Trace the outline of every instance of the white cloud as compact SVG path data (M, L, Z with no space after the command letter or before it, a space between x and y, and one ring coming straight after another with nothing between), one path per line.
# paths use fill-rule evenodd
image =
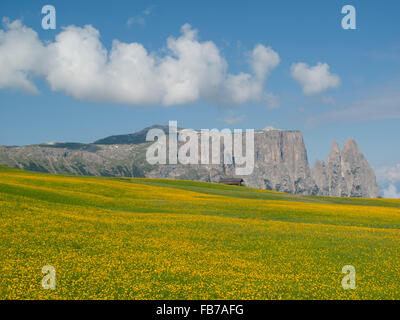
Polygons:
M238 116L231 116L224 118L218 119L218 120L223 122L229 125L231 125L239 123L247 117L244 115L240 115Z
M145 25L146 21L145 17L151 14L155 6L150 6L144 10L139 14L135 16L131 17L127 20L126 25L129 27L133 25L133 24L137 24L143 26Z
M272 48L268 47L264 47L263 45L259 44L254 49L251 54L250 60L253 71L258 78L263 79L269 74L271 70L277 66L280 62L280 57Z
M162 56L148 51L139 43L125 43L114 39L111 51L107 51L101 42L99 31L89 25L83 27L69 26L62 29L53 42L45 44L41 42L35 31L22 25L20 21L6 24L5 31L0 30L0 66L3 71L0 77L0 88L14 87L33 92L36 90L31 75L44 76L52 90L64 92L80 100L138 105L149 105L156 104L167 105L192 103L202 100L214 103L240 104L254 102L263 102L271 107L279 106L279 99L263 89L268 75L279 63L279 57L275 50L258 44L249 55L249 63L252 73L228 74L228 63L221 55L216 45L211 41L199 42L197 32L188 23L181 27L181 36L167 38L167 54Z
M45 49L38 37L36 32L29 28L23 26L19 20L11 22L6 18L3 18L4 31L0 29L0 88L14 88L21 89L28 92L34 93L38 92L36 87L31 80L31 76L43 74Z
M392 184L387 187L389 188L384 189L383 192L383 198L389 198L396 199L400 199L400 190L398 193L396 186Z
M317 65L311 67L305 63L302 62L291 65L291 74L293 79L299 82L302 87L303 93L307 95L312 95L320 93L329 89L338 87L340 84L340 78L336 75L329 72L329 65L325 63L317 63Z
M375 92L372 94L367 94L364 98L354 102L341 108L313 116L307 119L307 125L311 127L325 123L334 122L349 123L371 121L390 119L400 119L400 94L397 88L390 90L384 90L380 93L378 89L369 90Z
M393 184L396 183L400 183L400 163L399 163L394 166L387 166L380 168L376 171L378 182L383 184L384 183L389 183Z
M254 49L249 55L249 62L254 73L253 75L248 73L240 73L236 75L231 74L227 76L222 92L221 101L228 103L232 101L239 104L248 102L249 101L259 101L263 100L266 101L271 109L279 108L280 104L278 98L272 94L266 93L264 91L264 84L267 77L273 68L274 68L279 64L280 60L279 55L272 49L259 44Z
M145 21L144 17L143 17L139 15L136 16L132 17L131 17L128 19L126 23L129 27L134 24L145 25Z
M376 170L377 182L381 186L382 192L384 198L400 198L400 189L398 192L398 186L400 186L400 163L393 166L388 166L382 167Z

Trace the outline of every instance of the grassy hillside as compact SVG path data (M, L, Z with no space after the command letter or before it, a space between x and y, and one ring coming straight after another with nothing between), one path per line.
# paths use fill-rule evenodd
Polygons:
M20 298L31 299L221 299L382 299L400 299L400 201L384 199L348 199L292 195L246 188L188 181L68 176L57 176L0 167L0 258L1 266L0 299ZM352 264L357 270L357 289L345 290L341 288L342 266ZM41 286L41 270L44 265L52 265L56 268L57 290L44 290Z

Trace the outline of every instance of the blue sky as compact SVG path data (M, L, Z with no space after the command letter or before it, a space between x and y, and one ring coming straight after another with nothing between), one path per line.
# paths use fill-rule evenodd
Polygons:
M1 0L0 5L0 16L9 18L11 22L19 18L23 25L34 30L44 45L54 42L63 27L92 25L99 33L99 41L110 52L114 38L124 43L140 43L148 51L162 57L168 55L167 38L182 36L181 27L188 22L198 33L197 42L212 41L227 65L227 73L236 75L241 72L251 74L249 57L253 49L259 44L270 48L279 55L279 63L269 69L262 89L279 102L279 108L271 109L266 101L225 102L220 103L214 99L197 98L187 103L172 103L167 106L157 102L151 104L108 102L78 97L62 86L55 89L42 75L28 75L38 92L33 94L12 86L0 86L0 145L21 145L52 141L69 141L90 142L108 135L130 133L153 124L165 124L170 120L177 120L179 126L190 128L251 128L260 129L270 125L282 129L297 129L303 132L311 165L315 159L326 159L332 142L336 140L341 145L349 136L355 139L374 168L393 166L400 162L400 98L399 94L400 76L400 19L400 1L393 1L233 1L15 1ZM311 68L320 62L328 64L330 74L339 77L340 84L309 95L303 93L301 83L292 76L292 64L305 63ZM41 29L42 5L51 4L56 8L57 30ZM343 30L341 8L349 3L356 8L357 30ZM7 31L4 24L0 29Z

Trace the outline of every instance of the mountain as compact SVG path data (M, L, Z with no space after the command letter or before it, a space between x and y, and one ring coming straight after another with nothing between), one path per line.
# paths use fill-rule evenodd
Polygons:
M119 135L110 136L102 139L100 139L94 142L94 144L108 145L117 144L136 144L145 143L146 141L146 136L148 131L152 129L161 129L165 132L167 133L169 127L167 126L157 125L153 125L133 134Z
M367 195L374 198L379 196L379 190L376 181L375 173L364 156L361 150L353 139L346 139L341 152L338 145L335 141L332 146L331 151L326 164L322 161L317 161L311 172L312 177L319 189L319 193L323 195L347 197L363 197Z
M285 131L268 128L254 132L254 169L251 175L241 176L246 186L262 189L273 190L295 194L352 197L377 197L379 193L374 172L353 139L345 140L342 152L336 142L332 146L331 152L326 162L316 161L314 168L310 169L307 154L302 135L300 131ZM162 129L167 135L168 131L168 126L155 125L132 134L107 137L91 144L69 143L56 143L16 147L0 146L0 164L28 170L64 174L127 177L141 177L195 180L211 182L217 182L224 177L236 176L235 171L237 167L235 163L231 164L150 165L146 160L146 150L152 143L144 140L149 129L156 128Z

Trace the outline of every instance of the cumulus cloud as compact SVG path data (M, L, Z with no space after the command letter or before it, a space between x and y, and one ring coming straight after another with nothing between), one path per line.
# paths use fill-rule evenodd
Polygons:
M34 30L24 26L19 20L5 23L5 30L0 30L0 88L12 87L32 92L37 91L32 78L36 76L44 77L54 91L62 91L80 100L138 105L171 105L193 103L201 100L219 104L238 104L254 102L262 102L273 108L279 106L279 99L272 94L265 92L264 88L268 75L279 63L279 55L272 49L259 44L249 54L249 66L252 72L235 74L228 73L228 64L213 41L199 41L197 31L188 24L182 25L180 37L168 37L166 46L167 54L161 55L147 51L141 43L127 43L114 40L110 52L106 49L100 40L100 32L90 25L82 27L72 26L64 27L52 43L43 43Z
M280 107L279 98L269 93L264 93L264 84L267 77L273 68L274 68L279 64L280 60L279 55L274 50L269 47L266 47L262 45L257 45L249 56L249 61L254 74L244 73L240 73L236 75L229 74L225 79L221 99L223 101L229 103L229 100L233 100L236 103L245 103L252 100L265 100L271 109Z
M305 63L302 62L291 65L291 72L292 78L298 82L302 87L303 93L307 95L314 95L320 93L329 89L338 87L340 84L340 79L337 75L330 73L329 69L329 65L325 63L318 63L314 66L310 66Z
M398 193L396 186L392 184L387 187L387 188L383 190L383 197L385 198L400 199L400 190Z
M44 62L43 57L45 53L45 48L38 38L37 33L31 29L26 27L19 21L10 22L7 18L3 18L4 31L0 29L0 88L14 88L21 89L28 92L34 93L38 92L36 87L30 79L34 75L42 75L44 72Z
M382 193L384 198L400 198L400 189L398 189L400 186L400 163L393 166L388 166L382 167L376 170L377 180L382 189Z
M394 166L388 166L382 167L377 170L377 176L378 182L383 183L387 182L392 183L400 183L400 163L399 163Z
M251 66L256 76L261 79L265 79L265 77L269 75L270 71L277 66L280 62L280 58L278 54L270 47L266 47L260 44L258 44L251 53L251 59L250 57Z

